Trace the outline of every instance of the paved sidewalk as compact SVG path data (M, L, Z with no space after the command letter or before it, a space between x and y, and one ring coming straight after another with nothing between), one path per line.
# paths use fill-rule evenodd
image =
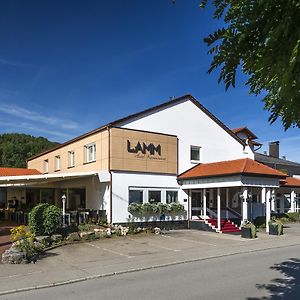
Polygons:
M144 269L217 257L274 248L296 245L300 245L300 224L288 224L284 236L270 236L262 232L258 233L258 238L254 240L243 239L239 236L222 234L192 230L169 231L159 236L151 235L138 235L100 240L57 248L48 252L46 256L35 264L23 265L10 265L0 264L0 294L7 291L40 287L65 283L80 280L116 274L124 272Z

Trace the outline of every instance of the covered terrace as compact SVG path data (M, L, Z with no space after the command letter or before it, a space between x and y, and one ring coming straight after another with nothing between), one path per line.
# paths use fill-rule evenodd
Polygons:
M196 218L204 219L211 218L217 219L217 230L221 232L221 218L232 219L251 220L258 216L265 216L266 220L266 231L269 231L268 223L271 218L271 212L275 210L276 189L280 188L280 180L285 180L287 175L279 171L259 163L250 159L246 158L237 160L223 161L213 163L199 164L183 173L178 176L178 181L181 185L181 188L188 194L189 200L189 211L188 213L190 221Z

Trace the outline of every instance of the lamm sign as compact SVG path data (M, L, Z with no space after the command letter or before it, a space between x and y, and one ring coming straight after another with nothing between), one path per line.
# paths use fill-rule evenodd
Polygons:
M143 142L137 142L136 144L132 145L133 144L129 141L131 140L127 140L127 151L130 153L136 154L136 157L141 158L147 158L152 159L165 160L165 158L161 157L161 146L159 143L156 147L153 143L147 144Z

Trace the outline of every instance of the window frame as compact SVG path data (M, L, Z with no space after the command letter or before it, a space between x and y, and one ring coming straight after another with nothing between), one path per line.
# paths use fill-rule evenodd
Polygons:
M85 146L85 163L91 163L96 161L96 142L92 142L94 143L90 143L86 145ZM90 153L89 150L91 147L93 150L91 159L90 160L89 153Z
M60 155L56 155L55 158L55 167L54 165L55 171L60 171L61 165L61 156Z
M44 168L44 173L49 173L49 161L50 160L46 159L44 161L43 170Z
M201 146L191 145L190 146L190 159L191 163L197 163L201 162L202 152L202 148ZM196 149L198 150L199 158L198 160L194 159L192 159L192 150L196 150Z
M174 203L178 203L178 190L172 190L169 189L165 190L165 203L168 204ZM176 193L176 200L174 201L168 202L168 192L175 193Z
M142 204L144 203L144 199L145 189L141 188L130 188L128 194L128 203L129 205L133 203L137 203ZM130 192L137 192L137 191L141 193L142 193L142 198L140 203L140 201L138 202L134 201L130 201Z
M69 168L75 167L75 151L71 150L72 151L68 151L68 168Z
M153 203L164 203L162 202L163 198L163 194L162 196L164 190L160 189L148 189L148 202L152 204ZM160 194L160 201L150 201L150 193L152 192L159 192Z

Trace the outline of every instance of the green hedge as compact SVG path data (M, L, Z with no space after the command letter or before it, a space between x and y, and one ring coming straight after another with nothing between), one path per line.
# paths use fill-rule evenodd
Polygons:
M29 216L29 225L31 232L32 232L36 235L50 235L55 232L55 231L59 226L61 222L61 209L53 205L46 203L41 203L36 206L30 211Z
M146 203L142 204L138 203L131 203L128 208L128 210L131 214L136 215L144 215L173 214L180 213L184 212L184 207L181 203L176 203L166 204L158 202L160 203Z

